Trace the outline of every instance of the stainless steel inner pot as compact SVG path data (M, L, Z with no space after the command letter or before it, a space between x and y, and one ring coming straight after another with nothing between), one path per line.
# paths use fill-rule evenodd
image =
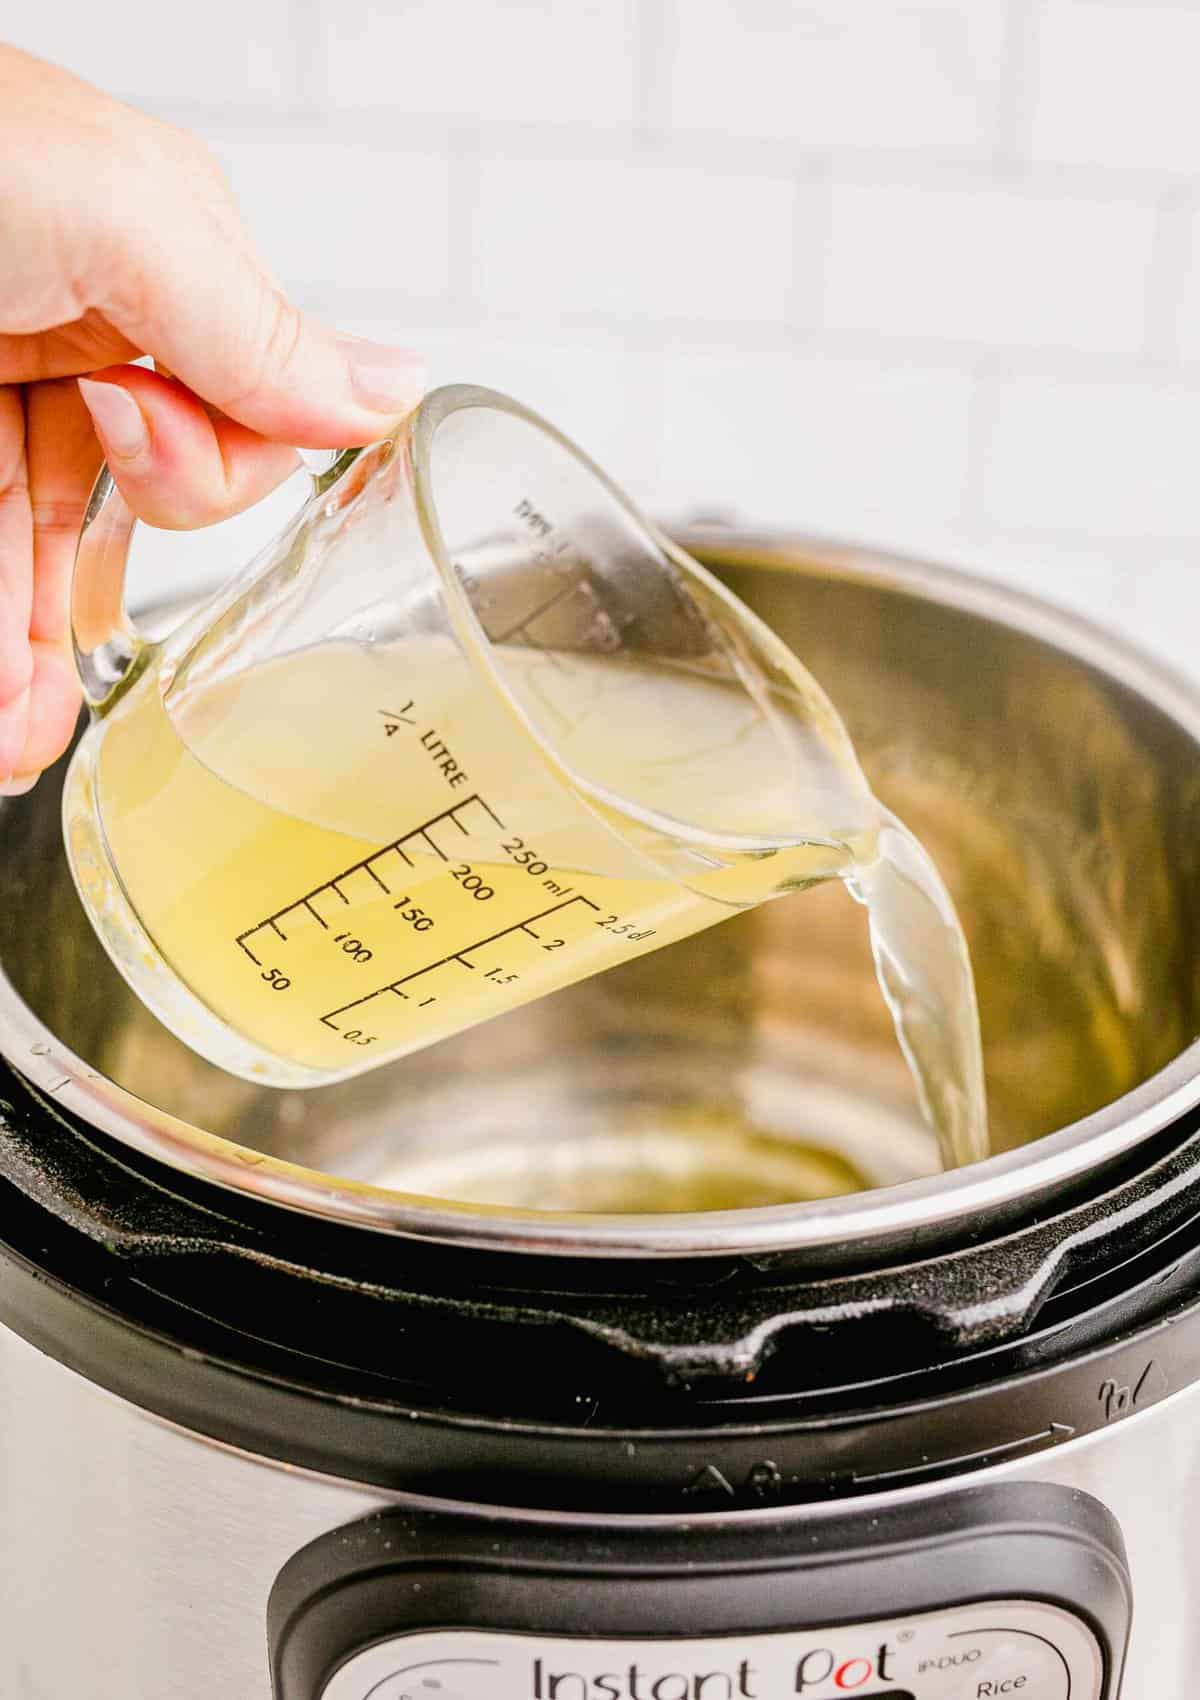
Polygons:
M876 791L931 847L961 908L976 966L997 1157L966 1171L941 1176L871 971L864 914L837 885L777 902L361 1079L310 1093L279 1094L226 1076L182 1047L142 1009L107 962L76 901L61 849L58 773L26 798L0 803L0 1049L52 1102L165 1161L259 1197L386 1231L536 1251L663 1255L907 1245L1017 1208L1129 1149L1200 1098L1193 1041L1200 1002L1200 697L1130 650L1071 618L990 585L884 555L728 533L683 539L775 627L820 679L844 714Z

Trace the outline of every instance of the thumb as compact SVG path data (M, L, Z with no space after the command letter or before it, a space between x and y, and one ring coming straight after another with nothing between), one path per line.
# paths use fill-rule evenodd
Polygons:
M156 227L153 241L140 246L133 285L119 285L105 311L118 329L198 395L241 424L266 437L300 447L323 448L361 444L385 436L421 399L426 377L424 360L412 351L337 334L302 313L260 267L240 229L231 230L225 222L179 211Z

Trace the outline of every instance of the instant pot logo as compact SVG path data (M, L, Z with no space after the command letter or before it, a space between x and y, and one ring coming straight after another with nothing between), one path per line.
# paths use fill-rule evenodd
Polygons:
M670 1667L665 1656L661 1662L635 1661L613 1670L559 1667L540 1657L533 1661L531 1700L784 1700L776 1678L765 1689L751 1658L716 1665L708 1661L703 1668ZM887 1692L867 1685L893 1682L894 1649L885 1642L870 1656L844 1656L823 1645L803 1651L796 1661L792 1693L816 1700L838 1695L858 1695L860 1700L876 1700Z
M796 1678L796 1693L800 1695L821 1693L858 1694L861 1700L873 1700L866 1692L866 1685L875 1682L894 1683L892 1671L894 1651L890 1644L882 1643L873 1657L859 1656L844 1658L827 1647L817 1648L804 1653L799 1659Z

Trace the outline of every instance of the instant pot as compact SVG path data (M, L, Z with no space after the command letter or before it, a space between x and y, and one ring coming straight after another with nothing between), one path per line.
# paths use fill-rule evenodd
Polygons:
M863 912L835 885L772 904L374 1074L312 1093L275 1093L223 1075L174 1042L125 991L79 911L62 853L56 775L0 808L0 1625L0 1695L26 1700L864 1700L1185 1700L1200 1673L1200 1051L1200 698L1098 630L986 584L888 557L713 530L683 540L783 635L842 709L876 792L928 842L958 900L976 962L997 1155L972 1169L938 1174L873 980Z

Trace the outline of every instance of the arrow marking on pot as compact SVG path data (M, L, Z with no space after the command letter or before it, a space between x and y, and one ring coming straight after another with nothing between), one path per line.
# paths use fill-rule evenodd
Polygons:
M692 1495L708 1493L718 1493L731 1498L736 1497L734 1488L721 1470L712 1463L699 1469L691 1480L683 1489L684 1494Z

